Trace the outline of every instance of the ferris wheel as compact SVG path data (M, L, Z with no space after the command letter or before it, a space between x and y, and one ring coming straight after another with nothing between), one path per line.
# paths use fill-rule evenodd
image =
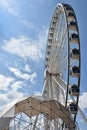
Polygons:
M76 118L77 113L78 109L78 102L80 87L80 44L78 27L76 18L75 13L73 9L70 5L64 4L58 4L54 12L51 22L48 34L48 38L47 43L45 61L45 81L44 94L48 95L47 96L56 100L60 103L67 108L69 108L70 112L73 116L74 121Z
M79 127L77 126L76 119L77 113L79 108L78 105L79 96L80 88L80 44L78 27L76 18L75 13L73 9L70 5L66 4L58 4L53 14L49 29L47 42L45 58L44 80L44 84L43 91L42 95L33 95L29 97L23 98L20 100L10 105L2 115L0 119L0 130L79 130Z
M48 35L46 50L45 63L45 74L44 83L45 81L44 90L44 95L56 100L61 104L67 109L68 108L74 121L75 122L78 109L78 103L80 88L80 47L79 32L78 28L77 21L74 10L73 9L70 5L64 4L58 4L55 10L51 21L49 30Z

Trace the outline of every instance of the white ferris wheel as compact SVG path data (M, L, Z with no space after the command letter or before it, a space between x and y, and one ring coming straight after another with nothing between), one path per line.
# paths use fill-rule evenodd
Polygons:
M79 128L76 122L76 118L78 110L79 110L84 119L86 120L78 105L79 96L80 88L80 47L79 32L78 28L77 21L74 10L73 9L70 5L66 4L58 4L53 14L49 29L47 42L45 59L44 80L43 92L42 95L33 95L29 97L23 98L10 105L2 114L0 120L0 130L79 130Z
M44 90L43 94L50 98L54 99L64 106L67 109L69 109L71 115L75 123L78 109L78 103L80 88L80 47L79 32L78 28L77 21L74 10L73 9L70 5L64 4L58 4L55 10L51 21L49 30L48 35L46 51L45 62L45 81Z

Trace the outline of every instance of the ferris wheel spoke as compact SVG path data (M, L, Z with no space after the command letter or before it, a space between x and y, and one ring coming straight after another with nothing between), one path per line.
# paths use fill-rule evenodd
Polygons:
M55 29L54 36L56 34L57 37L55 37L54 37L56 41L56 38L57 38L57 41L60 35L61 34L57 32L61 32L63 19L63 17L64 19L63 14L62 17L61 16L61 15L59 15L61 18L58 20L60 21L56 23L56 28Z
M52 76L52 78L54 81L60 88L59 91L60 89L61 96L59 97L60 99L61 104L66 105L64 104L65 100L65 96L66 90L66 85L64 81L57 77L57 78L54 76Z
M64 41L66 37L66 34L67 30L65 28L64 35L62 35L62 37L61 41L57 40L57 44L56 49L58 52L59 47L62 48L64 47ZM53 42L55 43L55 38ZM61 33L60 32L60 34L61 34ZM59 45L59 43L60 43L60 44ZM65 45L66 45L66 44L65 43ZM56 51L56 53L57 53L57 52Z
M63 75L65 71L66 72L68 69L67 65L64 66L59 68L61 69L59 71L58 69L58 74Z
M66 85L67 83L59 76L55 77L57 76L52 76L53 80L65 91L66 91Z
M60 57L60 54L63 52L64 48L65 45L67 45L63 43L65 43L64 39L65 41L65 35L67 31L65 29L64 35L61 42L60 46L57 50L56 53L53 58L53 61L52 61L50 70L53 70L55 67L57 61L57 65L58 63L57 60L58 62L58 57ZM58 51L59 51L59 52L58 53Z
M65 61L67 64L66 59L67 61L67 54L63 56L65 57L61 58L64 60L58 60L60 61L57 67L55 67L56 65L55 63L53 70L54 68L54 72L58 70L63 64L64 66Z
M62 72L67 69L67 63L66 61L66 66L63 65L65 64L63 64L67 58L67 55L62 61L60 60L61 61L56 70L59 70L57 69L62 70ZM74 65L76 63L77 63L76 66L78 64L78 60L72 60L72 62L70 62L70 66L71 68L73 64ZM58 72L61 73L61 71ZM62 68L62 66L63 66L63 67Z
M60 34L61 36L61 29L62 27L63 15L61 19L59 23L58 21L58 26L56 26L54 34L53 42L57 44L58 42L59 44ZM58 29L59 31L60 33L58 33Z

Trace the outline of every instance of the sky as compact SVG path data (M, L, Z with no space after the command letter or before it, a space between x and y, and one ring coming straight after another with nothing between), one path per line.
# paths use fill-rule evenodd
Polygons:
M86 59L87 51L87 35L86 37L87 31L87 0L81 1L83 0L0 0L0 111L8 104L13 101L23 96L28 96L36 93L40 93L42 92L43 84L44 62L46 47L47 34L52 16L53 13L56 5L57 4L62 2L70 4L74 9L76 14L79 28L81 47L81 81L80 90L79 105L82 110L86 116L87 118L87 84L86 86L87 80L87 57ZM80 130L84 130L84 127L87 128L87 126L79 115L79 113L77 118L80 129Z

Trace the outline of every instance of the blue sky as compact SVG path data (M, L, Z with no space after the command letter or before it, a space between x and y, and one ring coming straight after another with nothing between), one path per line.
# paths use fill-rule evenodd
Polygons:
M87 57L86 59L87 51L87 36L86 38L87 30L87 17L86 19L87 13L87 2L86 0L82 1L70 0L0 0L0 95L1 99L0 103L1 109L7 104L20 97L42 92L43 82L44 61L45 53L45 49L47 36L47 32L49 27L52 15L55 8L56 4L62 2L71 4L74 9L76 13L79 29L81 45L81 88L79 105L87 117L87 84L86 86L87 80L86 81L87 75ZM80 117L78 115L78 120L80 128L82 130L86 129L87 127Z

